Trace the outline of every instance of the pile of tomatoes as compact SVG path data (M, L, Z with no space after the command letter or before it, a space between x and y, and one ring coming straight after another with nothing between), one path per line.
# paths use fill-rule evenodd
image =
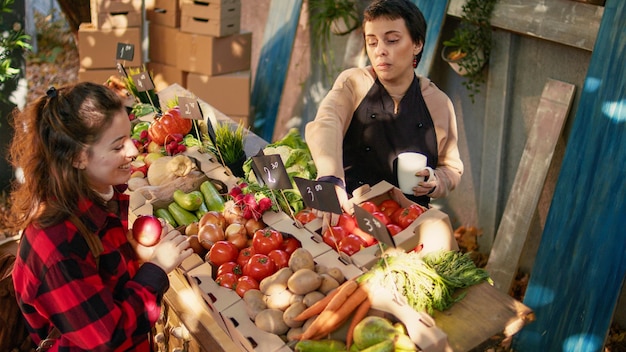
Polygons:
M217 269L214 276L215 282L221 286L234 290L241 298L248 289L258 289L261 280L273 274L281 268L287 267L291 254L301 246L300 240L290 236L284 236L282 232L266 227L255 231L249 245L240 249L234 244L227 240L215 242L206 255L205 259Z
M350 256L354 254L363 248L368 247L377 243L375 238L358 227L356 219L350 214L344 213L340 215L337 225L327 228L322 235L324 242L337 251L342 252ZM381 223L385 225L390 234L394 236L412 224L426 209L414 203L403 208L398 202L393 199L386 199L378 203L371 201L366 201L358 205L378 219ZM304 209L295 215L296 219L304 224L313 220L317 216L309 209Z

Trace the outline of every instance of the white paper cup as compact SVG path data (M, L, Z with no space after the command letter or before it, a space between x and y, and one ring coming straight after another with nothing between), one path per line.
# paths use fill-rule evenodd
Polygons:
M420 171L426 169L429 171L429 179L433 179L433 169L427 166L427 157L422 154L414 152L405 152L399 154L397 159L397 173L399 188L406 194L414 194L413 189L420 182L424 180L424 177L419 177L414 174Z

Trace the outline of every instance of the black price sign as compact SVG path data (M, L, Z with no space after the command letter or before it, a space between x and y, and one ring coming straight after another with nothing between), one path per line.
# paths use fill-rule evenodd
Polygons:
M267 186L268 188L273 190L278 189L292 189L293 187L285 168L281 158L279 154L273 154L269 155L258 155L252 157L252 168L258 181L262 179L263 184Z
M119 73L122 77L126 77L128 76L124 67L121 63L117 62L116 65L117 69Z
M150 76L148 72L144 71L137 74L133 75L132 74L132 79L135 85L138 92L142 92L154 89L154 85Z
M132 61L134 57L134 44L122 43L118 43L117 46L116 54L116 58L117 60L121 60Z
M335 189L335 185L331 182L317 181L310 180L298 177L294 177L294 180L300 192L304 202L307 207L313 208L321 211L330 212L337 214L343 214Z
M385 225L381 222L373 215L358 205L354 205L354 212L357 223L360 228L371 235L375 237L378 241L394 248L396 247L395 242L393 238L390 234Z
M195 120L203 120L202 112L201 111L197 99L193 98L185 97L178 97L178 99L181 115L184 118Z

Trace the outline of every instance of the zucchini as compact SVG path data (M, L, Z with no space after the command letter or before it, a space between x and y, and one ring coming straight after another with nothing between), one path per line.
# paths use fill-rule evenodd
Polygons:
M174 201L184 209L190 211L194 211L198 210L203 202L203 194L198 191L193 191L186 193L179 189L174 191L173 196Z
M175 202L173 202L168 205L168 209L171 214L178 224L180 226L186 226L194 222L199 220L196 215L185 209Z
M200 191L204 198L205 203L209 211L214 211L223 212L224 208L225 201L224 200L215 187L209 180L208 180L203 182L200 186Z
M203 201L199 208L199 209L194 212L198 219L201 219L203 215L209 212L209 211L204 201Z
M154 211L154 215L158 217L163 219L173 227L175 228L178 226L177 222L169 211L168 209L163 208L159 208Z

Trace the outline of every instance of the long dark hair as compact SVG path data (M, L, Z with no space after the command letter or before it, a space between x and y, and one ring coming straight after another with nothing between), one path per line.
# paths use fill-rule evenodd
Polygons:
M90 188L85 175L73 165L82 153L100 139L104 130L110 126L114 117L124 106L119 97L110 89L100 84L84 82L59 88L50 88L45 96L41 97L28 106L22 112L15 110L12 123L15 134L10 146L9 159L14 168L23 170L23 177L12 182L10 224L17 230L22 229L31 223L41 227L48 227L69 218L74 221L79 199L90 199L96 202L102 202L101 198Z
M381 17L393 20L400 18L404 19L407 28L414 43L425 43L425 38L427 30L427 24L423 14L415 4L408 0L373 0L364 11L364 17L363 24ZM421 59L423 50L416 57L418 64Z

